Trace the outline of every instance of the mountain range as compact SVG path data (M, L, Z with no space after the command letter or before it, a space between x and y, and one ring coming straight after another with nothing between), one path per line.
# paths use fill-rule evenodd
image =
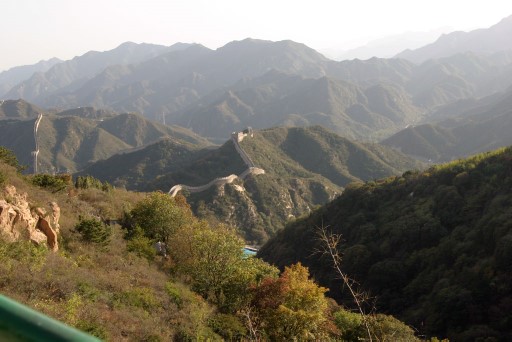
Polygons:
M512 15L503 19L498 23L486 29L479 29L468 32L458 31L443 35L434 42L417 49L411 50L406 50L396 55L397 58L403 58L419 64L431 59L436 59L470 51L480 55L486 55L495 53L500 51L512 49L510 42L510 37L512 34Z
M334 48L328 49L323 49L320 51L335 60L345 60L358 59L365 60L373 57L384 58L390 58L405 50L416 49L431 43L437 39L442 33L454 31L448 27L443 27L436 29L423 32L415 31L408 31L400 34L396 34L372 40L363 45L349 49Z
M92 107L121 112L138 112L149 118L186 127L219 143L231 132L249 126L259 129L282 125L323 125L341 135L362 140L375 141L388 137L409 125L418 124L441 107L463 100L477 99L505 91L512 83L512 54L505 43L483 52L471 46L483 46L490 42L502 42L504 34L510 29L510 17L492 27L462 34L465 38L452 40L473 42L466 47L452 50L440 45L439 50L444 51L419 65L401 58L387 59L354 60L338 62L329 59L305 45L291 41L274 42L252 39L231 42L215 50L196 44L178 44L168 47L158 45L126 43L110 51L89 53L55 65L45 72L39 72L15 86L3 96L7 99L23 98L41 107L61 110L79 107Z
M48 60L43 60L35 64L31 65L27 65L14 67L0 73L0 97L7 92L13 87L27 79L29 79L33 74L38 73L43 73L47 71L52 67L57 64L63 62L63 61L57 58L52 58Z
M451 105L447 108L441 108L431 116L442 120L433 123L411 126L397 133L383 141L383 144L397 149L408 155L434 162L439 162L451 160L494 149L499 147L512 145L512 137L510 133L512 129L512 89L504 93L475 101L466 101Z
M103 52L91 51L83 55L64 62L56 63L50 68L44 72L35 72L31 77L16 85L3 95L3 98L10 99L22 98L28 101L46 105L44 99L50 95L65 92L73 91L79 87L109 66L118 65L118 66L135 64L152 58L166 52L182 49L190 45L179 43L169 47L151 44L139 44L127 42L112 50Z
M23 100L19 99L20 100L0 100L0 120L5 119L25 119L36 118L39 113L46 113L47 111L40 108L34 105Z

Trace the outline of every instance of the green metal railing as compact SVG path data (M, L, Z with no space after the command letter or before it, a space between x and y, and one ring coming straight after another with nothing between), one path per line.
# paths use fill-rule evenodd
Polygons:
M53 319L30 308L0 294L0 341L11 341L15 342L28 341L35 341L40 342L50 341L54 342L63 341L96 342L101 341L94 337Z

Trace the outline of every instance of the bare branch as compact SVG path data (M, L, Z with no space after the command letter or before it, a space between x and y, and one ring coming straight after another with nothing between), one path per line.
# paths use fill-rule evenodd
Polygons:
M318 239L321 243L320 249L316 249L313 253L328 256L332 261L334 270L336 271L338 278L342 280L344 285L349 291L355 303L362 318L370 342L373 341L368 315L365 313L364 306L371 298L367 292L361 292L356 288L357 282L342 271L341 267L342 257L338 249L342 241L342 234L335 234L327 231L327 227L322 226L317 228Z
M257 342L261 341L261 335L260 331L259 326L260 325L253 313L253 308L250 306L245 306L240 312L245 321L245 325L249 331L250 338L249 336L249 341Z

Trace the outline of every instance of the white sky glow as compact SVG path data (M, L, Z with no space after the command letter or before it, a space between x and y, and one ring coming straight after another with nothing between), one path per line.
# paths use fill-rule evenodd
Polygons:
M78 0L2 0L0 4L0 71L14 66L35 63L40 60L54 57L68 59L91 50L103 51L111 49L126 41L154 43L168 45L178 42L197 42L214 49L231 41L249 37L274 41L288 39L303 43L317 50L328 48L345 49L363 45L370 40L411 31L425 31L448 26L458 30L468 30L489 27L512 14L512 1L496 0L434 0L426 1L402 0L317 0L311 1L297 0Z

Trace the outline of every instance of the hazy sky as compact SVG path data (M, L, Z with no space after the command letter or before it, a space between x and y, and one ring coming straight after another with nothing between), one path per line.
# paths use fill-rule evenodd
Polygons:
M230 41L243 39L248 37L271 40L291 39L319 50L327 48L343 49L365 44L369 40L410 31L424 31L447 26L460 30L488 27L512 14L512 0L432 0L426 1L396 0L185 0L28 0L0 0L0 71L17 65L32 64L40 60L54 57L68 59L91 50L103 51L111 49L126 41L154 43L168 45L178 42L197 42L214 49Z

